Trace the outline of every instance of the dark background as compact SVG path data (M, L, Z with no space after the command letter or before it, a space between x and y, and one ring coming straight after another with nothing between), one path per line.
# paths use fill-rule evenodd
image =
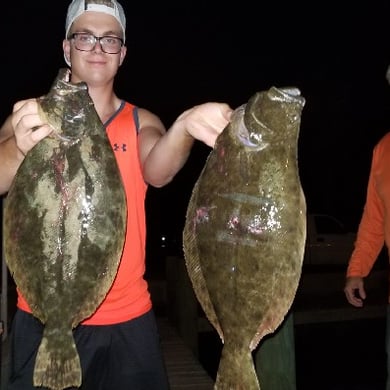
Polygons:
M232 4L216 1L152 2L121 1L127 14L127 58L118 75L116 89L119 96L158 114L168 127L181 112L195 104L213 100L226 102L235 107L246 102L253 93L273 86L297 86L306 99L299 141L299 162L301 179L310 211L333 214L343 220L351 230L355 230L364 204L372 147L390 127L390 87L385 77L390 60L390 2L386 0L365 1L345 6L339 1L302 2L298 1L255 2L244 0ZM20 0L16 2L2 2L0 21L1 90L0 121L4 120L17 100L46 93L60 68L64 66L62 47L66 9L69 3L63 0L48 0L34 1ZM172 183L162 189L150 189L147 202L150 238L166 232L180 236L187 204L194 183L211 149L197 143L188 162Z
M246 102L253 93L274 86L297 86L306 99L299 141L299 167L309 211L332 214L344 221L349 229L356 230L364 204L372 147L390 128L390 87L385 77L390 60L390 0L376 0L356 2L330 1L241 1L232 3L216 1L149 2L145 1L123 1L128 23L127 34L128 56L118 74L116 88L118 96L158 114L167 126L185 109L206 101L224 101L235 107ZM9 115L14 101L47 93L60 67L64 66L62 47L67 0L10 0L0 3L0 52L1 74L0 99L0 123ZM313 388L312 382L319 389L364 389L383 388L385 373L383 350L384 340L384 318L372 325L357 320L320 328L316 325L296 327L297 374L299 389ZM161 234L168 234L180 241L186 208L192 188L211 149L197 143L187 164L169 185L161 189L149 189L147 200L148 234L148 260L153 259ZM218 362L220 344L213 345L208 338L206 346L208 360L215 353L212 364ZM340 387L328 384L339 377Z

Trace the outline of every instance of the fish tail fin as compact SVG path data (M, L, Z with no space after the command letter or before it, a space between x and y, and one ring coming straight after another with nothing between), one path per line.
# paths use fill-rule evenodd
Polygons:
M69 387L80 387L82 378L80 360L71 331L65 340L65 337L54 338L54 342L58 342L58 339L65 341L58 345L51 345L44 333L42 340L37 353L33 377L33 384L38 387L42 386L52 390L62 390ZM69 335L73 338L69 342Z
M250 351L249 347L245 349L233 348L230 346L225 344L223 348L216 378L214 390L229 390L233 389L238 390L260 390L260 385L255 368L251 351Z

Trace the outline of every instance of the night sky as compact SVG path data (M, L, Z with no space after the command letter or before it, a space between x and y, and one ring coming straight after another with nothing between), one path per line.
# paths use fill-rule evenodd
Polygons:
M299 162L301 179L310 211L329 213L337 216L355 229L364 203L372 147L390 128L390 87L385 77L387 67L390 63L390 0L375 0L355 3L348 8L340 8L341 1L289 2L268 1L256 2L245 0L231 4L209 0L205 1L159 2L122 2L127 14L127 58L118 75L116 89L118 96L158 114L167 126L185 109L206 101L224 101L235 107L246 102L253 93L272 87L297 86L306 100L299 139ZM58 0L28 1L2 2L0 29L2 82L1 90L0 121L4 120L17 100L46 93L60 68L64 66L62 47L65 15L68 1ZM197 143L187 164L170 185L158 190L150 189L147 205L150 230L154 233L168 229L181 232L186 206L194 183L211 149Z

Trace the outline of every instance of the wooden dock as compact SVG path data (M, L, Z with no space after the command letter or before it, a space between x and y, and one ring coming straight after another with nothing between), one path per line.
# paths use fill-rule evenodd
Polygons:
M214 386L214 382L197 359L190 348L186 345L174 327L169 322L167 318L157 318L162 344L163 352L167 369L171 390L212 390Z

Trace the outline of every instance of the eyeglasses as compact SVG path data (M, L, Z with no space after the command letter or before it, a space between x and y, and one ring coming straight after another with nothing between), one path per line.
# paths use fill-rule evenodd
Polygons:
M123 41L121 38L114 36L105 36L97 37L90 33L84 32L78 32L72 34L70 38L74 41L76 49L82 51L93 51L98 41L100 45L102 50L102 51L108 54L115 54L119 53L123 45Z

